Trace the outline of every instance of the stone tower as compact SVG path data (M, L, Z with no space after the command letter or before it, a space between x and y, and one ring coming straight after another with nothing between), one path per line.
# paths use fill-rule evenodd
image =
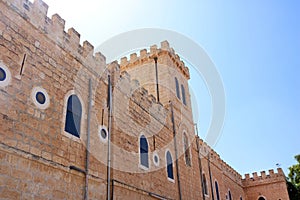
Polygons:
M130 74L132 79L137 79L143 87L156 97L158 101L165 105L169 103L169 101L173 101L176 99L175 97L183 102L185 106L190 106L188 91L188 84L187 82L190 78L189 70L185 65L183 61L181 61L179 57L169 45L168 41L162 41L161 44L161 48L157 48L156 44L152 46L151 45L149 53L146 49L140 51L140 56L138 57L136 53L131 54L129 60L125 57L121 59L120 68L121 66L121 71L126 71ZM178 89L176 92L175 77L176 77L178 84ZM185 91L184 97L182 96L184 92L180 89L183 87ZM157 62L157 69L155 66ZM158 89L156 85L156 84L158 84Z
M190 144L194 134L194 126L188 82L190 78L189 69L185 65L185 64L175 52L173 48L170 47L168 41L162 41L159 49L156 45L151 46L149 52L145 49L141 50L139 56L135 53L131 54L129 60L125 57L121 59L120 66L121 73L125 71L130 75L131 79L137 80L141 87L145 88L149 93L155 97L157 102L161 104L166 108L170 108L170 102L173 105L174 115L176 127L175 126L177 134L185 134L192 137L189 141Z
M48 5L41 0L0 0L0 179L0 199L98 199L187 199L217 200L224 199L256 200L259 198L288 200L287 192L282 171L275 173L271 170L268 175L261 173L261 178L255 174L252 179L248 176L244 179L209 146L194 134L191 104L188 86L189 72L187 68L166 41L162 42L160 48L152 46L149 51L145 50L140 51L140 55L134 54L130 55L130 59L124 58L120 61L107 64L105 58L100 52L94 53L93 45L86 41L80 44L80 34L73 28L65 29L65 21L57 14L47 17Z
M143 107L147 110L153 113L153 117L157 117L164 124L150 123L150 129L143 129L137 132L144 132L150 144L151 152L157 152L161 159L165 157L164 153L168 148L172 154L172 159L178 161L174 165L176 173L185 175L179 178L189 186L178 189L184 195L190 194L193 190L197 189L195 183L200 181L198 175L197 179L191 180L187 178L195 175L194 168L199 166L197 164L197 158L195 142L194 128L188 82L190 78L189 70L184 63L171 47L167 41L162 41L159 48L155 45L151 46L148 52L145 48L139 52L139 57L136 53L130 54L129 59L125 57L120 60L120 73L127 76L131 80L135 80L139 86L128 96L136 97L135 92L143 88L147 94L153 97L155 102L164 110L164 114L159 114L156 110L156 103L152 104L149 110L149 106ZM177 188L179 184L178 179L174 174L174 180ZM120 82L121 87L125 87L123 81ZM144 103L139 103L142 108ZM127 132L132 132L133 127ZM122 130L127 129L124 126ZM119 103L115 107L119 107ZM176 134L176 139L173 138ZM118 121L124 121L120 119Z

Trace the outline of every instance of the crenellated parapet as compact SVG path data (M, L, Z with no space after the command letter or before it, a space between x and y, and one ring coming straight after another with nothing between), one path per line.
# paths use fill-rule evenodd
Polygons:
M242 176L228 164L223 160L221 158L219 154L215 151L205 142L201 139L199 139L200 149L201 147L200 156L205 158L213 165L220 169L223 173L225 175L233 180L238 183L241 184L241 182Z
M30 1L26 0L1 0L9 6L15 11L19 13L22 17L31 23L36 27L42 29L44 28L46 23L47 23L48 18L47 20L48 5L44 2L41 0L35 0L32 4Z
M219 162L221 162L222 169L224 174L226 175L236 182L240 184L241 184L241 182L242 176L227 163L223 160L221 158Z
M73 28L69 28L67 32L65 30L65 20L63 19L57 14L52 15L51 18L47 17L48 7L46 3L41 0L36 0L32 3L27 0L0 0L3 2L15 12L19 14L22 18L31 24L37 29L44 35L51 39L54 43L69 53L73 56L78 60L96 72L103 72L106 65L106 60L105 56L98 52L94 54L94 47L89 41L84 41L82 45L80 43L80 34ZM47 46L43 47L41 42L38 43L41 44L39 48L47 48ZM36 38L37 42L40 38ZM11 19L14 20L19 20L17 19Z
M162 123L164 123L166 117L168 113L168 110L159 102L157 102L156 98L151 94L148 91L148 90L141 86L138 80L135 79L131 79L131 76L126 71L122 71L120 74L119 78L115 84L116 84L116 88L129 100L130 99L143 109L151 114L154 118ZM125 101L124 97L123 100Z
M280 168L277 169L277 173L272 169L268 170L268 173L264 172L266 171L261 171L259 176L257 172L253 172L251 177L250 174L245 174L245 178L242 179L242 176L228 164L225 161L221 159L220 155L217 153L205 142L202 139L198 138L200 147L200 157L205 159L211 163L211 165L213 165L221 170L224 175L230 178L244 187L250 187L254 186L267 184L279 182L285 182L286 179L282 169Z
M179 55L175 53L174 49L170 47L168 41L163 41L160 48L158 48L156 44L151 46L149 51L145 49L140 50L139 54L141 54L139 56L135 53L130 54L129 59L126 57L121 58L120 66L122 71L125 71L136 66L148 63L153 62L154 58L158 58L158 63L162 62L163 63L164 62L159 60L160 56L167 55L170 59L173 64L173 66L177 69L188 79L190 79L190 75L188 67L186 67L184 62L180 59Z
M253 172L251 177L250 174L245 174L245 178L243 179L242 180L243 185L246 187L254 186L263 184L267 184L277 182L281 182L286 180L283 170L281 168L277 168L277 173L272 169L268 170L268 175L265 171L261 171L259 176L257 172Z

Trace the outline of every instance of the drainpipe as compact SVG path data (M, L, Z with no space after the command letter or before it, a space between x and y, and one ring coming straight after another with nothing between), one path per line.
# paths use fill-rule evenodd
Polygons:
M111 133L112 113L112 92L111 77L112 76L108 75L108 107L109 113L108 130L108 147L107 164L107 200L110 200L111 198L111 190L110 186L111 182Z
M158 71L157 62L158 58L156 57L154 57L155 65L156 80L156 85L157 99L158 103L160 101L159 98L159 92L158 77Z
M202 191L202 196L203 200L205 200L204 188L203 181L203 173L202 169L201 156L200 148L199 143L199 137L197 124L195 124L196 131L197 135L196 141L197 149L198 157L198 161L200 173L200 179Z
M212 181L212 177L210 165L210 151L208 154L208 166L209 172L210 182L211 188L212 200L214 200L213 185Z
M112 184L111 189L111 199L113 200L114 199L113 195L114 197L114 179L111 179Z
M175 150L176 162L176 166L177 178L178 186L179 196L179 200L183 199L182 198L180 182L179 170L178 157L177 147L176 136L176 131L174 115L173 106L172 102L170 100L171 116L171 117L173 128L174 145Z
M87 125L87 134L86 151L86 160L85 177L85 194L84 199L86 200L90 199L88 197L88 183L89 165L89 159L90 141L90 124L91 116L92 98L92 82L90 78L89 80L89 97L88 108Z

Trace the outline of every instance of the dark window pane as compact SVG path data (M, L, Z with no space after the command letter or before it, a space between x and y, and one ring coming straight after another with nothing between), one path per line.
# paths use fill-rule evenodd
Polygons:
M154 159L155 163L158 163L158 156L156 155L155 154Z
M38 103L43 104L45 103L46 99L45 95L41 92L37 92L36 95L36 99Z
M176 92L177 97L180 99L179 83L178 80L175 76L175 80Z
M6 78L6 74L4 70L5 69L0 68L0 81L4 81Z
M167 170L168 178L173 179L174 179L173 170L172 158L170 153L168 150L167 155Z
M68 100L67 110L72 112L78 115L81 115L82 110L81 103L79 99L76 95L71 95Z
M229 196L229 200L232 200L231 192L230 191L228 192Z
M205 194L207 195L208 193L207 188L207 184L205 174L203 174L203 189Z
M148 146L147 139L143 136L141 136L140 141L140 161L141 165L146 166L144 167L149 167L148 154Z
M216 196L217 200L220 200L219 193L218 184L215 180L215 184Z
M79 98L75 95L71 95L68 100L66 116L65 127L65 131L77 137L80 137L80 129L81 121L82 109L81 104Z
M187 166L191 166L190 152L189 148L188 139L185 133L184 134L184 143L185 157L186 164Z
M101 137L104 139L106 139L107 135L107 133L105 129L101 129Z
M186 105L186 98L185 93L185 89L183 85L181 85L182 97L183 104Z

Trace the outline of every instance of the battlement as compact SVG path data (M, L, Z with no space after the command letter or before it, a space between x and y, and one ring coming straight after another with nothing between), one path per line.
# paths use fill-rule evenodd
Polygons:
M199 142L201 150L200 152L201 156L205 157L205 158L210 160L211 163L222 170L224 174L231 178L231 179L236 181L236 182L241 184L241 182L242 176L228 164L223 160L221 158L219 154L215 151L205 142L201 139L199 137Z
M285 176L282 169L281 168L277 168L278 173L274 173L274 170L272 169L268 171L268 173L267 175L265 171L261 171L259 176L257 172L253 172L252 175L252 177L250 177L250 174L245 174L245 178L243 179L242 180L243 186L248 187L260 185L269 184L279 182L285 182L286 180Z
M120 74L120 79L119 77L117 84L116 82L116 86L119 90L121 92L128 98L129 98L138 105L148 112L157 120L163 123L165 119L168 112L168 110L159 102L157 102L156 98L151 94L149 94L148 90L141 86L140 85L139 81L135 79L132 80L130 75L126 71L122 71Z
M80 45L80 35L73 27L69 28L67 32L65 32L65 20L61 18L58 14L54 14L51 18L47 17L48 7L46 3L41 0L36 0L32 3L27 0L0 0L3 2L15 12L19 14L22 18L31 24L40 31L52 40L57 45L63 49L67 51L77 59L87 63L88 67L92 69L97 72L102 71L106 64L106 60L105 56L98 52L94 54L94 46L87 41L84 41L82 45ZM19 21L13 21L22 27ZM41 45L40 49L41 48L48 48Z
M270 169L268 176L264 171L259 177L255 172L252 178L247 174L245 180L231 167L207 144L199 138L201 150L199 155L203 164L199 166L195 144L191 137L185 138L184 133L193 134L192 109L187 81L190 77L189 70L165 40L159 48L154 44L149 50L144 49L137 53L131 54L129 59L121 58L121 66L115 61L106 65L106 58L100 53L94 53L94 46L86 40L80 45L80 34L73 28L65 30L65 21L57 14L47 18L48 5L41 0L0 0L0 38L2 82L9 85L1 85L0 98L3 105L0 114L0 125L4 129L0 131L1 142L0 146L1 176L5 178L6 187L1 188L0 198L27 199L33 196L43 199L56 199L60 198L81 199L88 195L90 199L103 199L113 193L112 199L117 199L125 196L129 199L148 199L152 198L169 199L179 199L180 194L187 199L201 199L204 186L201 172L209 176L212 185L214 180L220 181L219 190L223 197L230 187L233 196L239 198L258 199L258 194L271 193L264 195L268 199L289 199L282 195L286 190L285 176L280 168L277 173ZM169 179L169 155L167 148L181 170L176 170L178 177L174 177L173 181ZM114 190L114 185L107 192L107 160L111 161L111 180L121 183ZM36 184L36 179L41 186L39 190L22 192L22 188L14 189L16 184L30 188L34 188ZM148 169L144 167L143 150L147 146L147 157ZM110 141L107 136L112 136L111 152L106 148ZM186 149L186 139L193 142L191 148ZM173 144L174 134L173 128L179 131ZM178 144L180 154L176 155L174 148ZM145 146L140 134L144 135L147 139ZM155 67L154 61L158 61L158 71ZM169 113L173 107L175 113ZM152 94L157 94L158 101ZM181 98L175 97L179 92ZM181 188L174 187L180 183Z
M257 172L253 172L252 175L252 177L250 177L250 174L245 174L245 179L244 177L243 181L254 181L268 179L272 178L276 178L284 176L283 170L281 168L277 168L278 173L274 173L274 170L272 169L268 170L268 174L267 175L265 171L261 171L260 174L260 175L259 177Z
M251 177L250 174L245 174L245 178L242 179L242 176L236 171L228 164L219 157L221 156L217 153L205 142L202 139L198 138L200 146L200 155L198 155L205 158L208 160L214 165L223 171L224 175L226 175L232 179L246 187L277 182L284 182L285 180L285 176L283 170L280 168L277 169L277 173L272 169L268 170L268 175L265 171L261 171L259 176L257 172L253 172Z
M184 62L180 59L179 55L175 53L174 49L170 47L168 41L163 41L160 48L158 48L156 44L151 46L149 51L146 50L148 49L143 49L139 51L140 55L139 56L135 53L130 54L129 61L127 57L125 57L121 58L120 66L122 71L126 71L126 70L135 66L151 62L153 62L154 58L158 58L158 63L160 62L159 57L162 55L168 55L171 60L176 68L188 79L190 79L190 75L188 67L186 67Z
M8 7L8 15L13 16L19 15L19 16L11 18L12 22L21 27L24 25L24 19L29 25L32 25L35 34L43 37L46 36L52 42L63 50L67 52L86 67L98 74L103 74L104 70L112 64L107 65L105 56L98 52L94 53L94 47L90 42L85 41L80 45L80 34L72 27L65 31L65 20L60 15L55 14L50 17L47 16L48 10L48 6L43 0L35 0L32 2L28 0L1 0L1 3ZM120 90L140 106L151 113L153 117L159 120L165 120L167 110L160 102L143 87L141 87L137 80L131 80L129 74L125 72L125 62L127 67L134 64L137 62L143 62L150 59L152 63L154 57L158 57L163 54L168 54L177 68L181 70L186 77L189 78L189 73L188 69L176 54L167 41L161 42L161 47L159 50L156 45L151 46L149 53L145 49L140 51L140 56L138 57L136 53L130 55L130 60L123 58L121 60L121 65L122 69L116 72L116 79L114 80L122 81L122 83L116 83L116 87L120 87ZM39 37L35 37L36 47L41 49L45 52L49 51L48 43ZM31 32L26 34L32 36ZM26 29L26 31L30 31L30 29Z

